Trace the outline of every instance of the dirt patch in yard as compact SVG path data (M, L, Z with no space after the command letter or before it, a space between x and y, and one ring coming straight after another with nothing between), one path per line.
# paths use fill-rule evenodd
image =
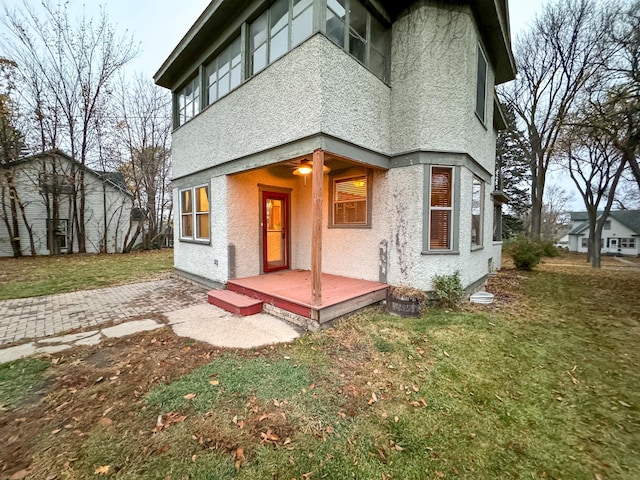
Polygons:
M76 441L82 439L86 432L98 424L107 426L117 422L135 422L137 418L129 414L133 410L143 408L145 395L157 384L170 382L206 363L221 352L206 344L175 336L170 330L164 329L104 343L99 346L78 348L48 357L53 366L47 371L45 384L37 391L33 392L14 410L0 411L0 445L5 445L0 451L0 478L5 479L22 472L26 474L33 461L34 453L31 447L44 436L50 436L50 447L64 457L74 458ZM60 437L61 441L56 443L56 437Z

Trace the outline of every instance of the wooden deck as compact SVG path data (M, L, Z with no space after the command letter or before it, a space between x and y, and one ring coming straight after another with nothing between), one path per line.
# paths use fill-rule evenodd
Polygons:
M322 301L320 306L313 306L311 300L311 292L312 276L310 271L298 270L291 271L287 270L251 277L229 280L226 289L258 299L282 309L310 319L321 324L369 305L379 302L385 298L388 286L387 284L356 279L322 273Z

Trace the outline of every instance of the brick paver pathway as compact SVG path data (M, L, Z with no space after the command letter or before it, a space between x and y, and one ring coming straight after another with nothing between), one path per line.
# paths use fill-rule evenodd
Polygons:
M106 323L117 323L146 316L155 316L194 305L207 302L206 289L175 279L160 280L99 289L22 299L0 301L0 346L30 338L39 338L77 329L94 327Z

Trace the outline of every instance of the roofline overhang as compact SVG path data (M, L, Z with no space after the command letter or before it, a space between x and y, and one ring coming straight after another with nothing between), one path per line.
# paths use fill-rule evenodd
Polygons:
M514 79L516 74L516 65L511 46L511 39L509 21L508 0L471 0L471 5L478 21L478 26L483 34L484 39L495 70L495 83L496 85L508 82Z
M507 120L503 109L498 97L494 91L494 108L493 123L494 129L499 130L503 130L507 129Z
M157 85L173 90L185 73L184 67L196 65L199 56L223 30L230 28L230 23L246 10L257 10L264 0L213 0L195 22L153 76ZM460 0L470 5L475 16L487 50L495 71L495 83L500 84L514 79L516 71L515 63L511 47L508 5L508 0ZM405 12L417 0L380 0L375 3L387 11L388 17L393 21Z

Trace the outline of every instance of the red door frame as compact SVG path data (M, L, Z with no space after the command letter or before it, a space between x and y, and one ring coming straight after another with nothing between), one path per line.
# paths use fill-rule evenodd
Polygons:
M290 194L286 193L263 190L261 193L261 222L262 244L262 268L264 273L268 273L281 270L290 269ZM269 267L267 260L267 208L267 201L270 200L281 200L283 204L283 230L285 237L285 260L283 266Z

